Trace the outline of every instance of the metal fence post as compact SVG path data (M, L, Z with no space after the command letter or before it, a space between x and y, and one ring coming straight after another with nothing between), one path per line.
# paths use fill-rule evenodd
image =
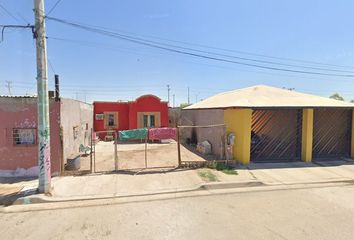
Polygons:
M181 159L180 144L180 137L179 128L180 127L176 126L177 134L177 143L178 159L178 167L181 167Z
M90 140L91 138L91 142L90 145L91 143L90 158L90 172L92 173L93 168L92 164L93 166L93 160L92 156L93 152L93 130L91 127L91 135Z
M96 149L95 148L96 144L94 144L93 147L93 154L94 152L93 159L93 171L95 174L96 170Z
M118 162L117 147L117 140L118 136L117 131L115 131L114 136L115 137L114 142L114 146L115 144L114 148L114 152L115 166L115 171L119 170L118 169Z
M145 168L147 168L147 135L145 138Z

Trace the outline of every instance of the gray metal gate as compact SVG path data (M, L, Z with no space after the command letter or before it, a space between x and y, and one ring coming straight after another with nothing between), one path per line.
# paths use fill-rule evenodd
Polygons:
M313 149L313 159L331 159L343 157L349 157L350 153L351 135L351 127L352 117L351 110L341 109L314 109Z
M253 111L252 118L251 155L251 161L283 161L300 160L301 156L301 130L302 114L301 110L295 109L269 110L263 110L257 109Z

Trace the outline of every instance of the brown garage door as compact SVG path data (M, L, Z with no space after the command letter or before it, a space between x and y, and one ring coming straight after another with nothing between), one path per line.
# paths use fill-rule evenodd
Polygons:
M331 159L343 157L349 157L350 150L351 126L352 117L351 110L335 109L314 109L314 123L313 152L313 159Z
M301 119L302 115L300 110L287 109L289 110L254 110L252 116L252 132L251 155L251 161L280 161L299 160L301 155Z

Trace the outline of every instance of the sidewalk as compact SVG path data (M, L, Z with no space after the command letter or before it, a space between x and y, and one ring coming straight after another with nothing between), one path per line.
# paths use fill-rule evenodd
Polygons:
M47 201L62 201L122 197L136 196L197 190L202 188L207 189L209 185L219 188L232 188L254 186L261 184L265 186L282 186L298 184L306 184L354 181L354 161L341 161L339 162L327 162L322 164L298 162L288 163L253 163L247 167L240 167L237 171L238 175L228 175L222 172L211 169L201 169L191 170L179 169L167 171L145 172L143 171L136 174L128 173L96 174L81 176L76 176L56 177L52 179L52 196L46 196L39 194L23 197L17 200L17 204L24 203L30 203L35 198L42 198ZM25 191L34 191L37 186L37 179L32 181L20 183ZM203 177L201 173L209 173L210 179ZM14 187L20 185L15 183ZM5 184L0 184L0 188Z

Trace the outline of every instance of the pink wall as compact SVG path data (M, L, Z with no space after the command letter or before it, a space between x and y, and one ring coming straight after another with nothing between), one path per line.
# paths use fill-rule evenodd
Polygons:
M0 97L0 170L14 170L18 168L30 168L38 165L37 154L38 144L29 146L19 146L13 144L12 133L13 128L37 128L37 105L36 98L18 97ZM50 106L50 119L51 149L51 169L52 173L60 173L61 154L60 131L60 102L51 101Z

